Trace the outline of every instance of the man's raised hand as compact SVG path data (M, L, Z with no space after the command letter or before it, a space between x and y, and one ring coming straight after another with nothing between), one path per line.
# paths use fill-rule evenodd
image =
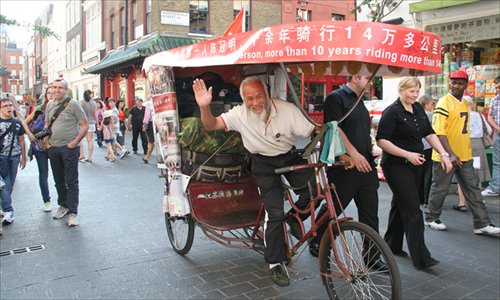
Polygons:
M195 98L197 102L200 107L208 106L211 103L212 99L212 87L211 87L207 90L206 86L203 80L201 79L195 79L193 82L193 89L195 96Z

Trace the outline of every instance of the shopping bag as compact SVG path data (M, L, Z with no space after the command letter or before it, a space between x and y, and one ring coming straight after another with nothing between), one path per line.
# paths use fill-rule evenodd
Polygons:
M327 131L325 135L323 148L320 157L321 162L326 163L335 163L335 157L346 153L344 144L341 138L338 126L336 121L331 121L327 123L328 127Z

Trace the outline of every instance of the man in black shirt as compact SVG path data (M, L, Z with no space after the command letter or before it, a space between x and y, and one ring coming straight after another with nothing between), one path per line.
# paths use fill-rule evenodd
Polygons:
M145 110L142 104L143 100L140 98L136 98L136 105L130 110L128 123L129 125L128 130L132 132L132 146L134 154L137 154L138 147L137 142L140 134L142 147L145 155L147 153L148 143L146 133L142 129Z
M346 208L353 198L358 209L359 221L369 226L378 232L379 223L378 216L378 191L379 183L372 150L372 141L370 135L370 116L364 104L361 100L350 115L339 125L340 131L347 153L352 160L354 168L347 169L336 167L327 169L328 180L336 186L338 195L343 208ZM369 78L364 76L353 76L347 78L348 83L327 96L324 103L324 122L337 121L352 107L368 82ZM317 256L319 242L327 227L326 222L318 231L318 236L310 241L310 251L313 256ZM377 258L369 266L381 270L386 270L385 263ZM318 218L327 211L324 204L318 214ZM340 213L340 206L335 202L336 211Z

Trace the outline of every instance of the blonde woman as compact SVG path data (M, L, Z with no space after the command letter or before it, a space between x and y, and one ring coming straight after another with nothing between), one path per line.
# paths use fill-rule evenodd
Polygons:
M440 263L432 257L425 244L423 215L420 209L419 190L425 159L423 153L424 148L422 138L426 139L433 148L443 156L442 168L448 173L452 167L450 159L435 134L422 106L416 102L421 85L420 81L414 77L408 77L401 80L398 86L399 98L384 111L380 120L376 138L378 146L382 148L383 152L381 165L387 181L393 193L388 228L384 237L394 254L402 256L409 255L402 250L403 242L403 236L406 236L407 244L414 267L418 269L427 269Z

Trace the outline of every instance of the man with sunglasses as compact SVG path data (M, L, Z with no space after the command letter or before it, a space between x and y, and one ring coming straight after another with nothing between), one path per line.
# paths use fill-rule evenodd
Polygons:
M51 167L58 195L58 201L59 207L52 217L58 220L68 214L68 219L67 226L72 227L78 225L77 218L79 199L78 164L80 153L79 143L87 133L88 127L88 122L84 110L77 100L67 97L68 83L62 78L57 78L52 84L54 95L54 100L49 102L46 109L46 118L45 127L51 126L52 133L47 137L44 138L47 143L47 152L51 163ZM65 106L54 121L52 121L54 116L61 106Z

